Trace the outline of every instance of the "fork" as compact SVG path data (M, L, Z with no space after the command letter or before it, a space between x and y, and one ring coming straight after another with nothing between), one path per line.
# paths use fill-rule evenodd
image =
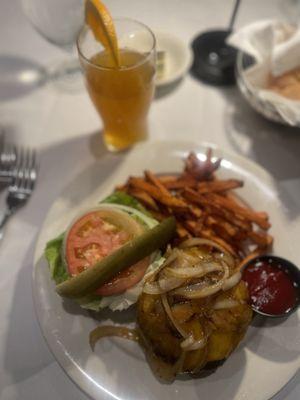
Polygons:
M12 179L8 188L8 192L6 200L6 209L3 215L0 219L0 240L2 239L4 234L3 227L11 216L20 208L25 205L27 201L30 197L34 189L37 176L36 152L34 150L26 149L28 150L20 149L17 162L12 172Z
M2 130L2 132L0 135L0 184L7 184L11 181L12 171L13 168L17 161L18 154L16 146L12 144L5 141L5 135Z

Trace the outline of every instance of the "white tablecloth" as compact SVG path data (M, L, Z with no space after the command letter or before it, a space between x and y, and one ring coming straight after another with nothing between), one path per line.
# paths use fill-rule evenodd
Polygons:
M60 191L81 170L94 161L90 148L91 138L99 130L100 122L84 90L74 93L67 93L57 90L50 84L23 96L0 95L0 125L5 127L8 136L20 144L33 146L40 150L40 173L38 185L31 200L10 222L0 248L0 398L29 400L86 399L85 395L69 379L57 364L42 337L34 311L31 290L32 258L37 235L46 213ZM258 116L243 101L234 87L221 89L203 85L188 75L178 88L168 95L156 100L153 104L150 117L151 139L169 140L178 139L213 142L222 148L248 156L266 168L276 179L279 186L285 190L288 207L294 211L295 218L299 218L300 204L300 131L272 124ZM113 15L124 15L141 20L153 28L176 34L188 43L197 32L210 28L226 26L233 1L229 0L126 0L106 0ZM19 56L20 66L26 59L47 66L63 59L65 55L62 51L48 43L34 31L23 15L18 0L0 0L0 66L7 56ZM286 10L283 0L244 0L238 16L237 27L259 18L283 15ZM296 400L300 399L299 372L274 399L279 400ZM0 199L4 204L4 192Z

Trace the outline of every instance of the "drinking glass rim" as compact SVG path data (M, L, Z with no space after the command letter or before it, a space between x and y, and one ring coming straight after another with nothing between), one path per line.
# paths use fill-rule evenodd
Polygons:
M120 71L125 71L136 68L146 62L150 57L153 51L155 51L156 45L156 39L155 35L151 29L145 24L135 19L130 18L126 17L118 17L113 19L114 22L123 21L127 21L136 23L146 29L150 34L153 40L153 44L147 55L147 56L137 63L131 66L121 68ZM106 70L110 71L114 69L115 68L101 66L101 65L91 62L83 53L80 48L80 46L79 41L81 36L85 31L90 30L91 30L88 26L87 24L84 24L79 33L76 40L76 45L79 56L88 64L93 67L100 70Z

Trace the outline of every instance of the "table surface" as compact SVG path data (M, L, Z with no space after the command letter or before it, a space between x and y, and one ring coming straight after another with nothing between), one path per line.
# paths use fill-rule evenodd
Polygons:
M8 138L20 144L36 147L39 151L40 167L39 183L31 200L9 223L0 251L0 322L0 399L45 400L62 399L83 400L87 398L68 378L53 358L41 334L35 314L31 292L32 261L36 238L47 211L63 187L84 168L93 163L95 154L91 150L91 144L95 143L101 123L84 89L73 92L65 92L49 84L27 93L3 91L0 95L0 124L5 128ZM266 168L275 178L280 188L286 191L287 207L294 209L297 219L300 209L300 140L299 129L291 129L270 123L252 111L234 87L221 89L201 84L190 76L186 76L179 86L169 93L154 100L150 115L150 140L184 140L213 142L224 149L239 153L250 158ZM233 0L173 0L131 1L107 0L107 4L113 15L124 15L143 21L154 29L163 30L177 35L188 43L199 31L227 25ZM31 63L47 67L63 60L66 56L63 51L45 41L31 26L23 14L18 0L0 0L0 68L8 57L16 57L17 64L21 67ZM260 18L286 16L294 14L283 5L284 0L245 0L241 6L236 25L240 26ZM300 398L299 373L275 396L276 400L295 400ZM1 192L1 208L4 204L5 193Z

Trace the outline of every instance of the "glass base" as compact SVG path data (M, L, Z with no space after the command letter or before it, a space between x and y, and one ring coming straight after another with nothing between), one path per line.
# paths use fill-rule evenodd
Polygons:
M27 95L45 84L48 78L46 69L42 66L26 58L7 54L0 54L0 101L10 101Z
M226 44L226 40L231 32L230 30L219 30L215 31L210 31L202 33L193 40L192 47L194 55L194 61L191 70L194 77L206 83L217 85L231 85L235 83L235 65L237 52L236 49Z
M117 135L110 132L104 131L103 136L104 143L108 151L113 152L120 152L128 150L136 144L143 141L147 140L148 136L148 131L147 127L143 127L143 128L133 135L127 135L122 132L121 134Z

